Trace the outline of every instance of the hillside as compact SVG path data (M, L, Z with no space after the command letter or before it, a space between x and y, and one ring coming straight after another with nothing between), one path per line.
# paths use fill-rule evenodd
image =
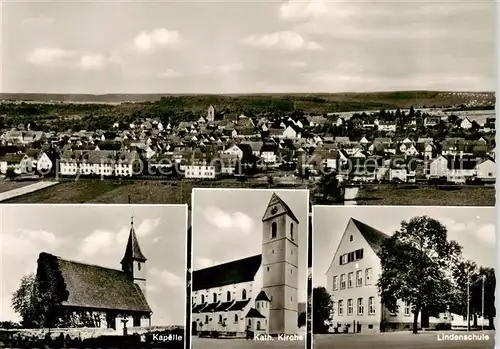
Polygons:
M22 101L34 103L83 103L93 104L145 103L162 100L175 108L189 109L193 111L205 110L211 103L219 109L272 111L276 110L287 111L293 110L294 107L312 112L341 112L377 109L408 108L412 105L416 107L448 107L460 105L473 106L495 105L495 94L491 92L446 92L424 91L402 91L400 92L346 93L322 94L266 94L244 95L193 95L139 94L110 94L102 95L80 94L22 94L6 93L0 94L0 99L6 101Z

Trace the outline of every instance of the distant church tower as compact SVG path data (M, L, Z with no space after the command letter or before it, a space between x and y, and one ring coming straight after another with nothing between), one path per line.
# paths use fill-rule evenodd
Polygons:
M283 333L288 334L296 334L298 326L298 241L297 235L299 222L289 207L283 200L273 193L262 220L263 224L262 256L263 290L268 296L271 302L269 316L269 331L270 335Z
M141 251L137 238L134 227L133 216L131 222L131 226L128 240L126 248L125 254L121 262L122 269L130 279L132 279L140 288L146 298L146 262L147 260Z
M214 121L215 117L215 110L213 106L211 104L208 109L207 116L207 122L209 122Z

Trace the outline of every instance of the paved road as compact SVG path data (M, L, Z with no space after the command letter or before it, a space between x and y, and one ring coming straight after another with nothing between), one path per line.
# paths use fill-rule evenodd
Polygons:
M263 341L240 339L224 339L200 338L195 336L191 338L192 349L237 349L265 349L282 348L305 349L305 341L280 341L276 340L272 341Z
M357 334L316 335L314 339L314 349L328 349L332 348L339 349L363 349L367 348L394 349L410 348L413 349L441 348L460 349L492 349L495 347L494 336L494 331L481 331L469 332L475 336L475 340L451 340L443 337L449 335L467 335L466 331L444 331L442 332L422 332L415 335L409 332L401 332L377 334ZM490 337L486 340L486 336Z
M59 183L55 181L40 181L33 184L31 184L15 189L0 193L0 202L14 198L20 196L33 192L53 186Z

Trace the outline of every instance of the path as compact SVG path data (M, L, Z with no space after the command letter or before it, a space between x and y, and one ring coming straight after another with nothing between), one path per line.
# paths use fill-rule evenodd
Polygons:
M59 184L59 182L53 181L40 181L33 184L27 185L20 188L15 189L0 193L0 202L1 202L17 197L37 191L43 189Z

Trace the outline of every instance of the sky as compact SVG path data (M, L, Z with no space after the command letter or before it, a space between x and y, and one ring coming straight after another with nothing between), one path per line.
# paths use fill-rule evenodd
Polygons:
M390 236L399 229L403 220L407 221L416 216L426 215L439 221L446 226L448 233L448 239L457 241L463 248L462 254L466 258L475 262L480 266L496 267L496 236L495 229L496 219L494 207L452 207L412 206L390 207L376 206L372 207L328 206L313 206L313 286L326 286L326 272L334 256L336 250L350 218L354 218L379 230Z
M338 1L334 0L252 1L237 0L163 1L132 0L128 1L35 1L8 0L2 2L2 92L61 93L229 93L354 92L402 90L494 91L496 86L496 6L494 1L445 0L434 2L429 0L397 1L367 0Z
M299 302L307 302L307 239L309 194L307 190L221 189L194 189L193 191L192 208L192 244L193 266L194 270L200 269L248 257L262 253L262 218L274 191L288 205L299 221L298 229L299 259L298 273L304 277L299 279L299 288L298 292Z
M38 255L42 252L46 252L70 260L121 270L120 262L123 257L129 234L131 217L134 216L134 226L141 250L147 259L147 300L153 312L151 325L184 325L186 288L185 279L187 212L187 206L107 205L0 205L0 298L0 321L19 321L18 317L11 308L11 296L19 287L21 277L30 273L36 273Z

